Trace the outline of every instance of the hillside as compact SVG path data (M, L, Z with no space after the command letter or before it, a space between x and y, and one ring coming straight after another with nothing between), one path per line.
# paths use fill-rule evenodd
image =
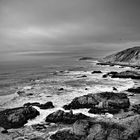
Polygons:
M129 48L114 54L108 56L103 59L107 62L116 63L128 63L138 65L140 65L140 46L136 46L138 47Z

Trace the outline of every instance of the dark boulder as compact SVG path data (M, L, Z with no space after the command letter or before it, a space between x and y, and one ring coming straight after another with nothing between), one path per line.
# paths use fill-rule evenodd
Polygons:
M65 112L61 110L57 110L59 111L53 112L53 113L48 115L46 118L46 122L51 122L56 123L61 122L67 124L71 124L75 122L77 120L87 118L87 116L86 116L81 113L73 114L72 111L68 112Z
M136 94L140 93L140 87L136 87L138 88L130 88L126 91L131 92Z
M101 77L106 78L109 76L106 74L105 74Z
M62 91L64 90L64 88L60 88L57 90Z
M18 128L22 127L25 123L26 124L29 119L32 119L39 115L39 112L34 108L30 106L31 107L22 107L10 109L6 109L6 110L0 112L0 126L4 128L5 129Z
M115 87L112 88L114 89L112 90L117 91L117 88Z
M76 78L86 78L88 76L85 75L83 75L78 77Z
M5 129L0 132L4 134L8 133L7 129Z
M105 92L101 92L103 93L91 94L90 94L74 98L71 103L67 104L69 105L64 105L64 109L72 109L87 108L91 108L96 106L94 105L102 104L103 102L103 107L100 108L102 108L109 109L107 108L116 109L120 109L118 110L122 109L129 108L130 103L128 98L126 94L125 93L121 93Z
M103 73L100 71L95 71L91 72L91 74L99 73Z
M52 102L48 102L44 104L40 104L39 108L40 106L40 109L47 109L54 108L54 106Z
M107 75L113 75L119 73L115 71L110 71L112 72L108 72Z
M74 98L70 104L66 105L63 106L63 108L67 110L72 109L86 108L90 108L94 105L97 105L99 103L95 97L94 94L90 94L86 95Z
M52 102L50 101L51 102L47 102L43 104L41 104L37 102L30 103L29 101L29 103L25 103L23 106L27 107L30 106L36 106L40 108L41 109L47 109L54 108L54 106Z

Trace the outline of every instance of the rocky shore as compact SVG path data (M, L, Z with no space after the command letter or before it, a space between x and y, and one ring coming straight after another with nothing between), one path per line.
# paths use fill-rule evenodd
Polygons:
M80 72L82 73L75 72L73 75L69 72L59 72L55 75L60 77L56 80L61 80L61 86L58 86L56 81L52 77L52 85L49 86L49 90L47 91L46 88L50 82L46 81L37 81L37 84L33 83L33 85L22 89L17 91L18 97L12 101L18 101L20 96L24 101L21 107L16 107L8 109L2 109L0 112L0 140L63 140L129 140L140 140L140 104L136 104L131 102L131 98L128 93L140 94L139 87L131 87L128 89L120 92L118 87L116 85L117 78L135 80L139 81L140 73L139 71L114 71L106 72L99 70L93 70L89 72ZM33 97L33 99L40 98L41 90L48 92L53 87L57 94L55 97L56 100L61 94L67 101L68 96L74 88L76 92L71 96L70 102L67 102L64 104L60 102L61 108L56 108L58 107L54 100L45 100L52 96L54 93L53 91L50 95L46 95L42 97L44 102L29 100ZM111 86L111 91L94 92L95 88L91 88L94 82L97 84L99 83L92 80L98 80L94 78L97 77L106 81L110 79L114 82ZM45 118L43 122L29 125L30 121L40 119L42 114ZM60 78L65 76L66 81ZM77 92L77 96L73 96L73 95ZM85 114L84 110L88 111ZM45 110L48 113L44 114ZM68 91L68 94L65 93ZM124 82L120 80L122 83ZM82 86L82 90L80 89Z
M58 110L55 112L49 114L46 118L43 124L34 125L30 126L32 129L32 133L39 131L33 136L27 136L32 140L72 140L94 140L92 139L99 140L135 140L133 139L140 140L140 104L131 105L129 99L125 93L103 92L96 94L90 94L75 98L69 104L64 106L64 109L67 109L71 111L62 110ZM16 136L10 130L13 129L21 128L25 131L28 127L23 125L27 123L27 121L32 119L38 116L39 112L33 106L39 106L37 107L43 106L38 103L28 103L24 105L24 107L9 109L0 112L0 127L4 128L2 129L1 133L8 133L1 135L7 138ZM92 117L87 116L81 113L73 113L73 109L79 108L88 108L90 113L99 114L98 116ZM20 132L20 138L18 135L16 139L17 140L25 139L24 132L19 129L18 132ZM51 102L45 104L49 106L44 109L49 109L49 107L53 107ZM50 131L54 130L57 132L52 133ZM57 129L60 127L61 125L61 129Z

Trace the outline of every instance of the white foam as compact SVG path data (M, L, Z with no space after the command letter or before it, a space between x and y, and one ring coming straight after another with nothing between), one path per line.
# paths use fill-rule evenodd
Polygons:
M39 110L40 115L36 117L36 118L32 120L28 120L28 122L24 125L31 126L29 125L39 124L45 122L45 118L50 114L58 110L62 110L66 112L69 112L69 110L65 110L61 107L50 109L44 109L46 110L41 109L38 107L34 107L38 112ZM88 113L89 109L75 109L71 111L73 111L73 114L80 113L81 113L85 115L91 117L95 117L100 115L96 115L94 114Z
M32 86L27 86L23 87L23 90L31 90L32 88Z
M38 112L39 110L40 115L36 117L36 118L32 120L28 120L28 123L24 125L26 125L29 126L34 124L38 124L44 122L46 117L47 116L53 112L59 109L59 108L48 109L44 110L39 108L39 107L34 106L34 107Z

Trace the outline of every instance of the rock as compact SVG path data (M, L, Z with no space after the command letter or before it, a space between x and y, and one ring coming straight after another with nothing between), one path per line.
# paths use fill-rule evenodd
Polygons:
M73 134L71 130L66 129L64 130L60 130L58 131L54 134L50 136L50 139L53 140L81 140L80 136L78 136L74 134Z
M38 131L42 130L46 130L46 129L49 124L45 125L47 124L34 124L36 125L32 125L32 128Z
M136 87L138 88L130 88L126 91L131 92L136 94L140 93L140 87Z
M78 120L74 123L73 128L73 133L76 135L83 136L87 135L89 127L89 122L86 120Z
M71 124L75 122L77 120L87 118L87 116L86 116L81 113L74 114L70 111L71 112L65 112L61 110L57 110L59 111L54 112L51 114L50 114L47 116L45 121L47 122L51 122L56 123L61 122L67 124Z
M119 95L121 95L121 93L114 93L117 95L112 94L112 95L111 99L110 97L106 100L102 101L97 105L92 107L89 111L89 113L100 114L105 113L109 113L114 114L119 113L122 109L126 110L125 109L129 108L130 103L128 97L127 99L127 95L124 99L122 96ZM120 97L116 96L118 95L120 96Z
M39 102L32 102L34 103L27 102L29 103L26 103L22 106L26 107L31 106L38 106L39 108L40 104Z
M96 63L96 65L102 65L100 66L110 65L111 63L99 62L100 63Z
M127 93L128 96L134 96L136 94L132 93Z
M39 112L34 108L30 106L31 107L22 107L10 109L6 109L6 110L0 112L0 126L7 130L8 129L15 128L19 128L23 126L25 124L26 124L29 119L32 119L39 115Z
M108 140L120 140L120 137L121 133L118 129L115 129L111 130L111 131L107 139Z
M93 125L92 125L89 130L89 135L87 136L87 140L94 140L92 139L98 140L102 140L106 139L106 135L107 133L102 126L103 125L97 124Z
M124 119L128 117L136 115L133 111L130 111L126 112L120 112L119 114L115 114L113 117L117 119Z
M113 118L100 117L87 119L81 120L77 120L73 125L71 129L69 127L69 130L67 129L60 130L51 136L51 140L71 140L76 138L76 140L137 140L140 136L139 132L140 130L140 115L133 115L135 116L126 117L128 118L118 120Z
M122 134L121 133L120 139L127 140L133 140L137 139L140 135L139 130L140 132L140 115L133 115L135 116L128 117L124 119L123 118L120 122L121 125L124 125L125 129Z
M40 106L40 109L47 109L54 108L54 106L52 102L48 102L44 104L40 104L39 108Z
M101 92L103 93L92 94L88 94L83 96L77 97L72 100L72 102L67 105L64 105L63 108L68 110L71 109L88 108L92 108L92 107L96 109L95 106L96 105L100 104L98 103L103 103L104 106L99 108L106 109L111 109L116 110L116 109L118 110L128 108L130 104L129 100L126 94L125 93L121 93L105 92Z
M87 112L95 114L102 114L109 113L114 114L119 113L120 109L110 108L103 108L93 107Z
M21 95L25 94L25 91L24 90L21 90L17 91L18 96L19 95Z
M94 71L90 74L101 73L103 72L100 71Z
M23 96L23 97L27 96L31 96L35 94L31 92L27 89L23 89L21 90L20 90L16 92L19 96Z
M101 77L106 78L107 78L107 76L109 75L105 74Z
M111 78L127 78L136 79L140 79L140 73L139 73L135 71L124 71L119 73L113 74L112 74Z
M43 104L41 104L37 102L30 103L29 101L29 103L25 103L23 106L27 107L25 106L29 107L27 106L36 106L40 108L41 109L47 109L54 108L54 106L52 102L47 102Z
M112 75L119 73L115 71L110 71L112 72L108 72L107 75L111 76Z
M9 132L7 130L7 129L5 129L0 132L4 134Z
M117 91L117 88L115 87L113 87L113 90Z
M140 114L140 104L136 104L132 105L129 109L129 111L134 111L132 112L136 113Z
M115 66L115 64L110 64L110 68L111 67Z
M60 88L57 90L61 91L65 89L64 88Z
M46 140L44 138L40 137L36 137L31 139L29 140Z
M112 71L110 72L109 72L103 75L102 77L105 78L109 76L111 76L117 74L119 72Z
M86 95L74 98L70 104L66 105L63 106L63 108L67 110L72 109L86 108L90 108L94 105L97 105L98 103L98 102L95 98L94 94L89 94L87 95Z
M76 78L84 78L88 76L85 75L83 75L78 77Z

